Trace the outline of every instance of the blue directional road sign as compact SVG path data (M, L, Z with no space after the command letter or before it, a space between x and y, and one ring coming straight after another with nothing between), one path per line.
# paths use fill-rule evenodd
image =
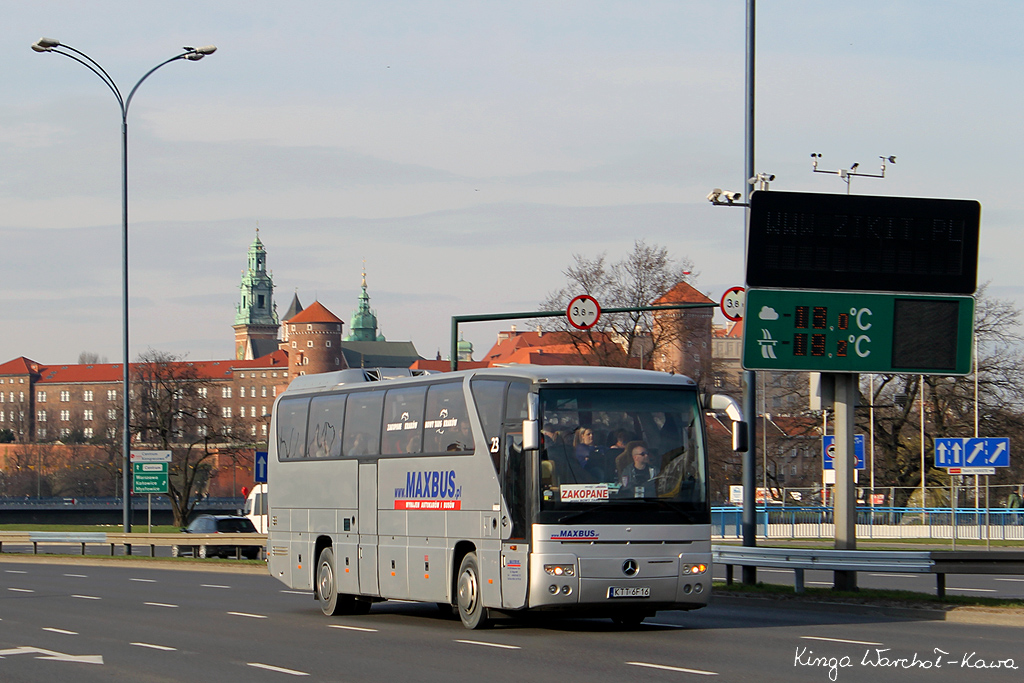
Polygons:
M964 440L964 466L1009 467L1009 438L998 438L988 437L986 438L970 438Z
M257 451L255 454L255 470L254 483L267 483L267 465L268 453L263 451Z
M939 468L958 467L964 467L964 447L963 443L964 439L958 438L936 438L934 441L934 466Z
M822 436L823 440L824 470L833 470L834 466L835 436L833 435ZM862 470L866 469L865 448L865 436L861 434L854 435L854 448L856 459L856 465L855 469Z

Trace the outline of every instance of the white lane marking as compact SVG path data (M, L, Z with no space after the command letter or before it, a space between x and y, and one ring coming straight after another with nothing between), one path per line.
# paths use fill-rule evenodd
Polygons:
M645 625L682 629L689 628L682 625L662 623L656 622L650 622L646 621L642 623Z
M833 642L853 644L878 646L884 644L880 642L863 641L813 636L801 636L802 639L806 639Z
M66 577L79 578L88 578L87 575L66 573L62 575Z
M993 580L997 581L1016 582L1024 582L1024 579L1020 578L996 578Z
M205 584L201 584L201 587L211 588L222 589L230 589L230 586L223 585Z
M308 676L309 673L260 663L251 662L246 664L249 666L277 672L284 673L296 676Z
M312 592L310 591L303 591L285 590L281 590L280 593L291 594L304 595L308 595Z
M454 642L484 646L505 649L521 649L521 647L512 645L503 644L481 641L468 640L456 639Z
M805 583L808 585L819 585L832 586L834 582L822 581L806 581Z
M378 629L352 626L335 624L329 624L328 627L331 628L348 630L364 632L378 632Z
M145 602L142 604L149 606L153 606L169 608L177 608L179 605L172 604L153 602Z
M78 594L73 594L71 597L75 598L93 600L99 600L102 598L95 596L82 595Z
M686 668L642 662L626 662L627 665L679 672L710 676L713 675L720 675L716 672Z
M924 575L912 574L888 573L869 573L868 576L880 577L903 578L919 578Z
M177 648L166 646L159 645L140 642L132 642L131 645L141 647L159 650L164 651L176 651Z
M793 570L778 569L774 569L762 568L758 570L765 573L774 573L791 574Z
M27 571L19 570L5 570L5 573L18 574L25 574L29 573Z
M138 582L155 583L156 581L157 580L142 578L130 578L129 580L134 582Z
M8 588L9 591L19 592L30 593L34 593L35 591L30 589L14 588Z
M945 587L947 591L952 590L960 591L979 592L997 592L997 589L972 588Z
M264 619L268 618L267 616L255 614L229 611L227 614L231 615L251 618Z
M55 633L69 635L78 635L78 632L58 628L50 627L42 627L41 631L42 630Z

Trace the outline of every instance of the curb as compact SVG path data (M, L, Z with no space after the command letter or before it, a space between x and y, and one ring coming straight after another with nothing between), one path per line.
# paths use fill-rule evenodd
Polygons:
M9 563L123 567L235 574L270 575L266 565L233 565L217 562L206 564L199 562L187 562L164 559L127 559L122 556L111 559L92 557L33 555L24 555L12 553L2 553L0 557L0 564Z
M919 621L944 621L952 623L1005 626L1020 628L1024 628L1024 610L1004 610L979 607L957 607L946 610L839 602L764 598L730 595L717 595L712 593L711 605L756 607L763 608L768 607L798 611L822 612L893 618L897 619Z

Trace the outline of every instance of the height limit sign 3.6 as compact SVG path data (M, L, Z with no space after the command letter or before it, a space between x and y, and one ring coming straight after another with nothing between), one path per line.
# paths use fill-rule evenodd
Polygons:
M595 298L585 294L577 296L570 301L566 311L568 321L575 329L586 330L592 328L600 318L601 312L601 308Z

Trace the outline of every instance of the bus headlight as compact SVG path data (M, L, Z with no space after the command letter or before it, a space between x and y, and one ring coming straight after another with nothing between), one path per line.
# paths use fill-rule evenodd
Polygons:
M696 564L689 564L684 566L682 573L686 575L704 574L707 570L707 565L701 563Z
M575 576L575 566L572 564L552 564L548 565L544 565L544 570L548 575L557 576Z

